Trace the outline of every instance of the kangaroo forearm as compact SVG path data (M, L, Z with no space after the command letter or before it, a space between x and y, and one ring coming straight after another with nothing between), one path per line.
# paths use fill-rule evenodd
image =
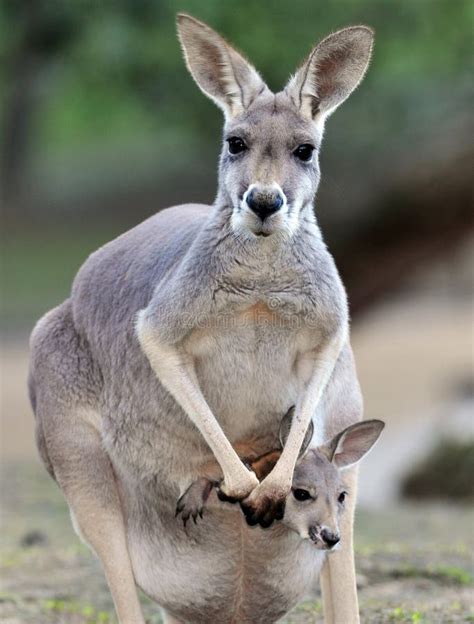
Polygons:
M163 344L155 332L145 321L138 324L137 331L138 337L143 350L147 357L153 370L162 384L172 395L201 433L212 451L223 472L226 485L233 490L252 490L251 484L256 484L256 479L242 463L213 414L203 395L196 375L192 358L181 349L176 347Z
M320 353L316 361L311 378L302 398L297 406L284 449L275 467L276 475L280 475L289 485L309 423L315 415L325 389L334 370L336 363L347 338L347 332L344 326L330 339ZM317 437L315 441L319 445L325 440L324 422L314 422Z
M239 457L256 475L259 481L263 480L273 468L281 454L281 449L273 449L267 452L264 451L265 448L263 444L256 440L240 442L235 443L234 448ZM224 475L222 469L217 461L212 459L205 462L198 467L196 471L199 478L203 478L213 482L217 482L221 481Z

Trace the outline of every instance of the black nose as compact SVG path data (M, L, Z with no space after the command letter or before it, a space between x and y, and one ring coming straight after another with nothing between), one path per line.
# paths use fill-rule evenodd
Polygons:
M340 536L337 534L332 532L327 529L323 529L320 534L324 542L331 548L335 546L340 540Z
M247 196L246 201L250 209L259 216L262 221L279 210L283 204L283 198L279 193L272 190L271 192L265 191L259 191L256 189L252 189Z

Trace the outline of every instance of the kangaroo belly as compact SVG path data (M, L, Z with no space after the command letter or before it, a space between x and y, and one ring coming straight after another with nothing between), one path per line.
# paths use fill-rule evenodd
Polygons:
M281 525L266 530L248 527L238 508L222 506L222 509L210 509L198 524L185 527L172 515L160 511L155 520L153 532L143 526L142 521L129 526L129 548L137 583L150 597L182 621L196 624L214 622L248 622L254 624L274 622L287 612L313 588L325 556L311 544Z

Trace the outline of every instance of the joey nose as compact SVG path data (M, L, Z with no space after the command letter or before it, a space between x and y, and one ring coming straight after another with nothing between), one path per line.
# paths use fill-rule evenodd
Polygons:
M247 194L246 201L250 209L263 221L269 216L277 212L283 206L283 198L279 192L273 189L269 190L259 190L254 188Z
M326 545L330 548L334 547L340 540L340 535L331 531L327 529L323 529L320 534L322 538Z

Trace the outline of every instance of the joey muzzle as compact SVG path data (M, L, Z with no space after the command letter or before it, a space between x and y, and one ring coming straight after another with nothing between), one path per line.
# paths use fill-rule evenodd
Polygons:
M323 548L329 550L333 549L340 541L340 537L339 533L333 532L328 529L315 526L311 526L308 531L309 537L310 539L315 545Z

